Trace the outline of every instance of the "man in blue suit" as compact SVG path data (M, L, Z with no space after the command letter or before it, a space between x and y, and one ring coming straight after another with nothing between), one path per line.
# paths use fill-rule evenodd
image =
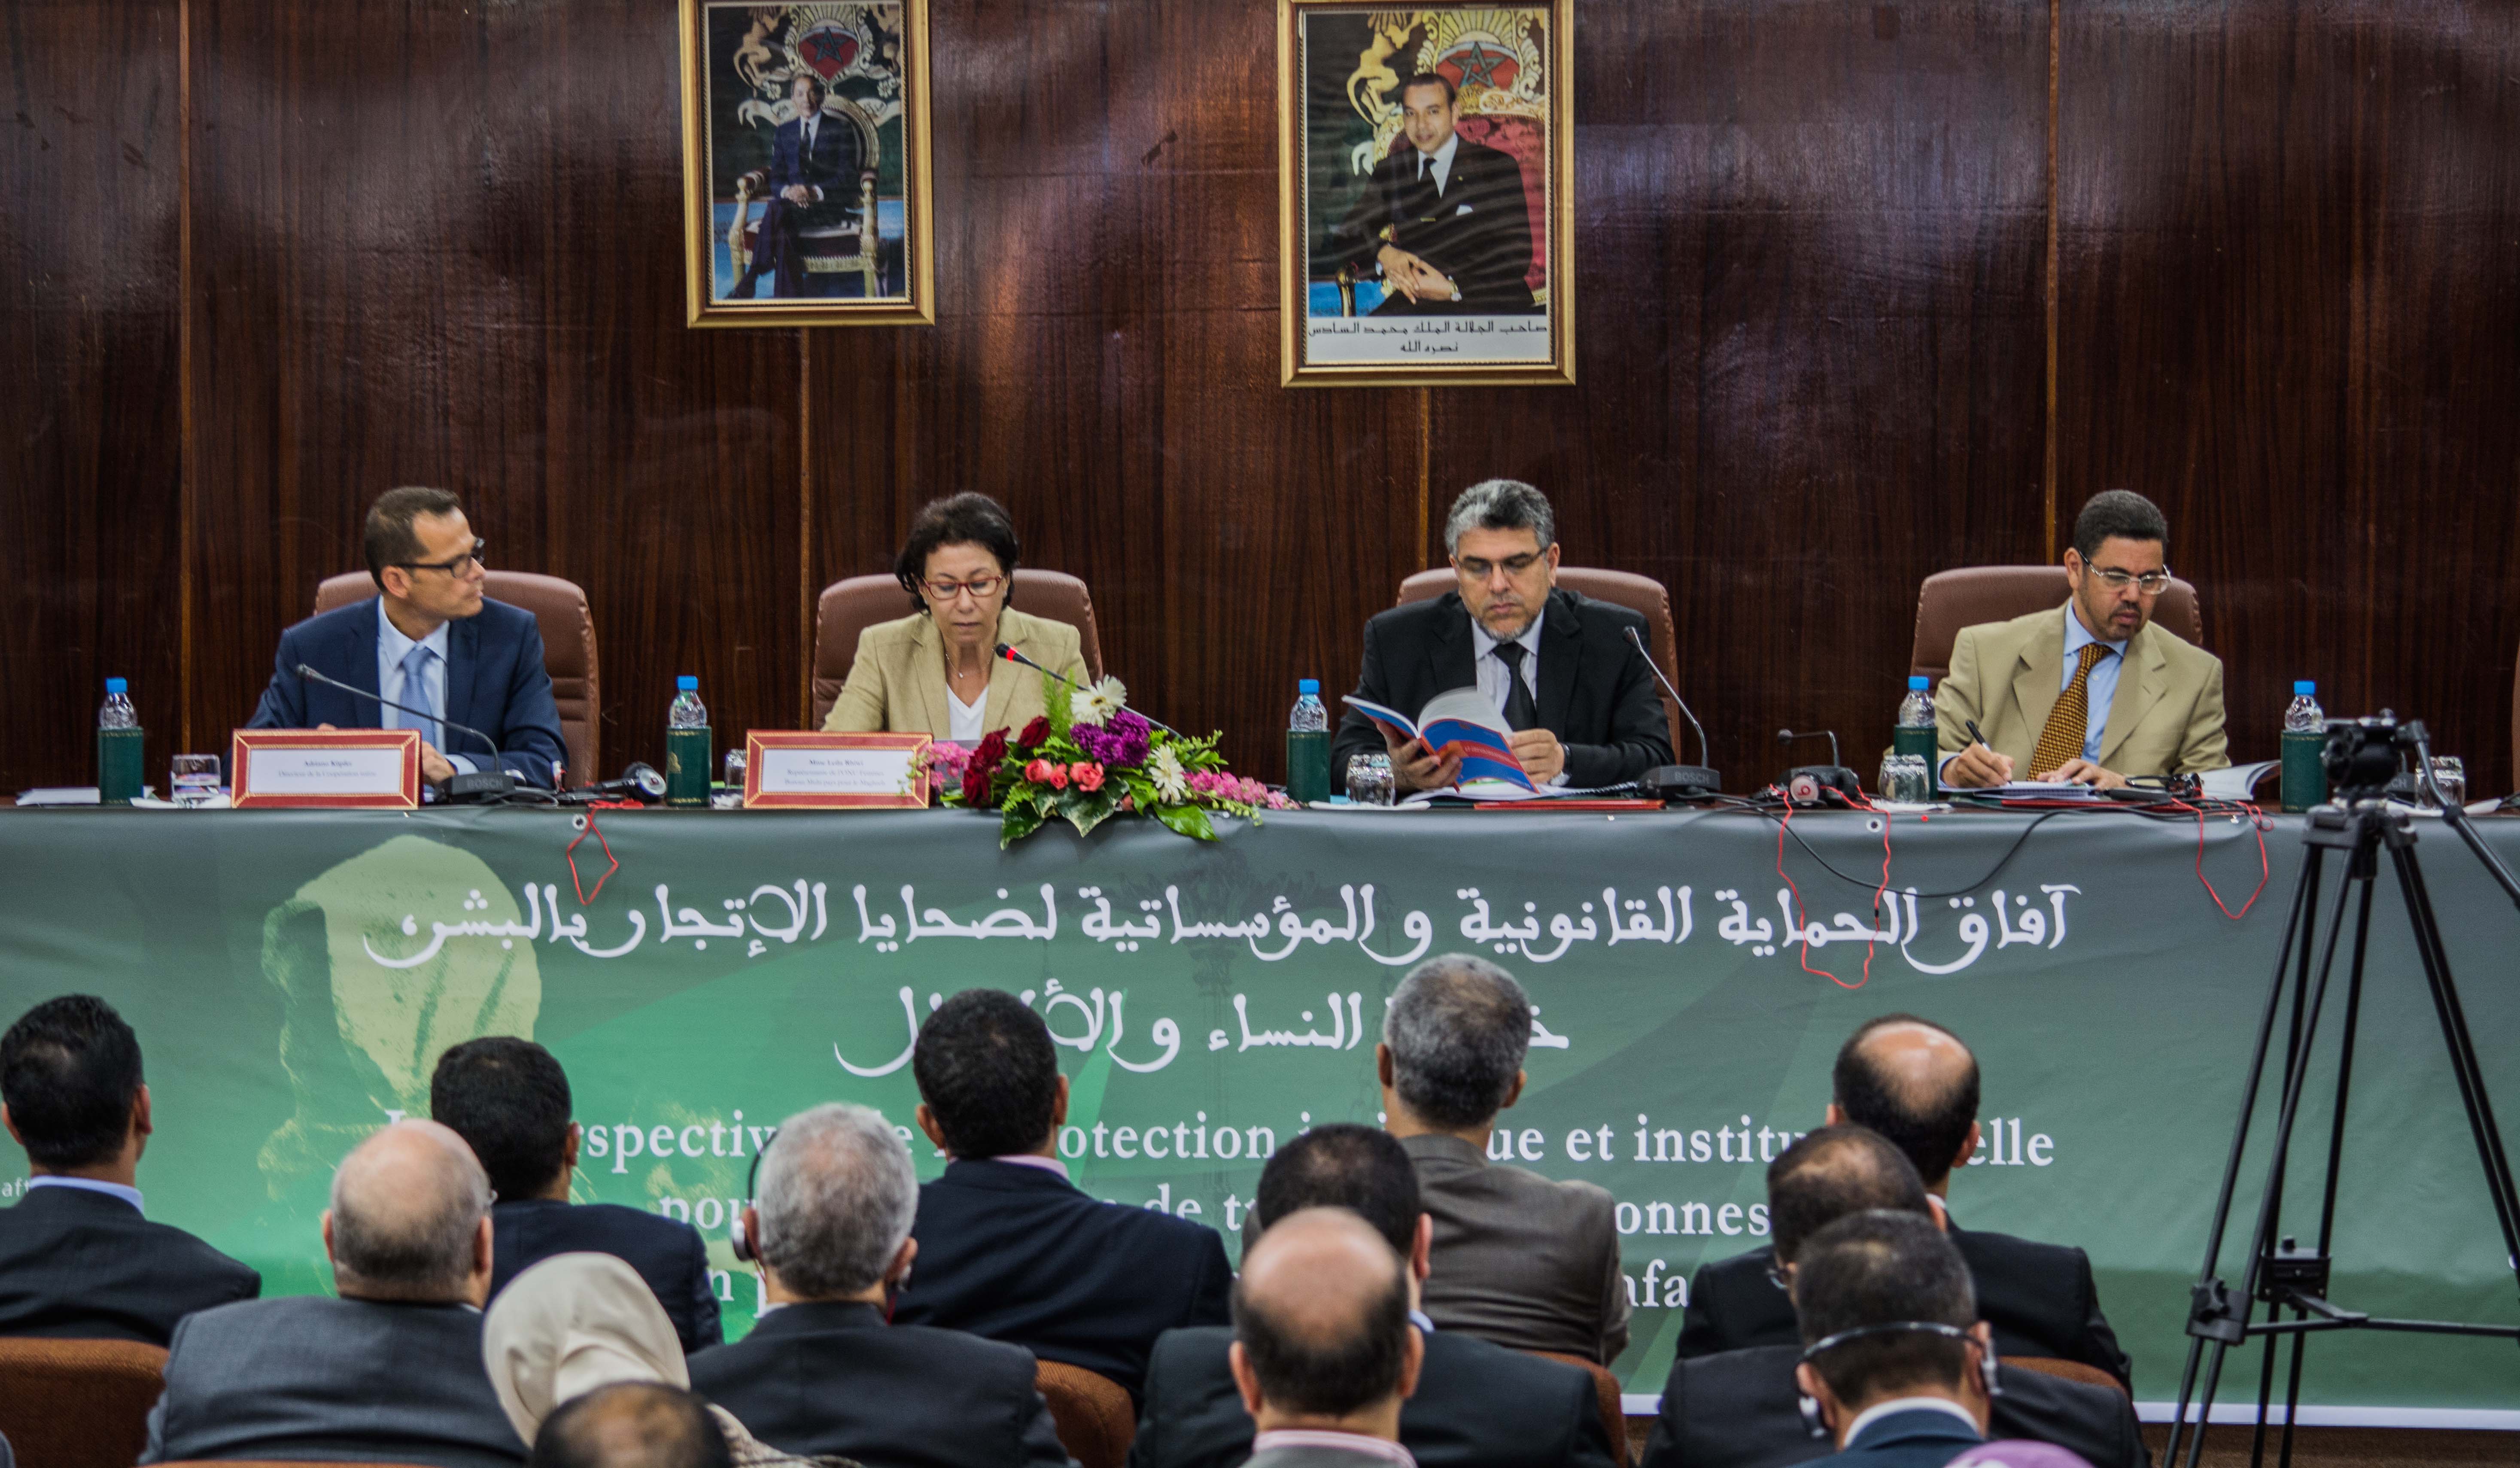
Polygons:
M1939 1468L1984 1440L1997 1378L1991 1328L1977 1318L1970 1273L1959 1253L1928 1217L1878 1209L1850 1215L1819 1230L1797 1251L1792 1291L1805 1346L1796 1380L1840 1446L1836 1456L1810 1460L1849 1468Z
M729 295L733 298L753 298L758 279L766 273L773 275L773 295L784 297L805 295L805 259L799 236L805 231L840 224L856 212L861 199L858 183L863 167L860 140L852 122L824 112L827 92L824 83L810 71L798 73L790 87L794 118L777 127L767 181L770 190L750 265Z
M548 787L566 754L538 624L531 612L485 599L482 552L453 492L405 486L382 494L367 515L363 546L380 597L296 623L281 637L274 675L248 728L409 728L421 731L423 776L440 785L457 774L503 768L528 783ZM300 676L300 663L358 690L421 711L407 714ZM483 731L496 749L440 721Z

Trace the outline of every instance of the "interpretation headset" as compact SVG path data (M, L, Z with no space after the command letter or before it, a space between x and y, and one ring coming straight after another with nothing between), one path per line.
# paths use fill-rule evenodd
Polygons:
M1983 1348L1978 1371L1985 1391L1990 1399L2002 1396L1997 1353L1991 1342L1980 1342L1963 1328L1940 1322L1901 1321L1859 1327L1827 1336L1806 1348L1798 1359L1807 1364L1822 1354L1859 1339L1892 1334L1911 1333L1938 1335ZM1822 1417L1821 1404L1815 1397L1800 1395L1798 1405L1808 1436L1824 1441L1830 1434Z
M759 1264L758 1241L749 1236L742 1220L743 1207L738 1207L731 1222L730 1234L732 1252L737 1260L748 1264ZM747 1172L747 1178L742 1203L745 1208L752 1205L761 1158L769 1143L775 1140L777 1134L775 1128L756 1149Z

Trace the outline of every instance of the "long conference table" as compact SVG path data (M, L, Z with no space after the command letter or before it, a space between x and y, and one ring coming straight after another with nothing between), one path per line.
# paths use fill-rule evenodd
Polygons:
M413 813L26 811L0 812L0 1012L73 990L106 995L141 1035L158 1126L140 1174L151 1211L260 1268L272 1294L328 1289L316 1226L334 1163L371 1128L427 1110L430 1065L450 1043L491 1032L537 1038L566 1064L585 1139L574 1195L687 1217L709 1237L731 1338L750 1326L757 1285L724 1241L760 1136L786 1114L838 1097L910 1121L912 1029L943 995L980 984L1024 993L1047 1019L1074 1084L1061 1152L1082 1187L1237 1232L1268 1150L1311 1123L1378 1118L1372 1052L1384 998L1411 963L1445 951L1484 954L1523 981L1538 1006L1525 1098L1501 1117L1492 1154L1613 1193L1636 1316L1619 1371L1639 1411L1661 1390L1694 1267L1765 1242L1764 1163L1827 1106L1833 1055L1861 1020L1910 1010L1953 1027L1982 1060L1986 1145L1950 1189L1959 1223L2086 1247L2149 1417L2165 1419L2186 1348L2182 1324L2302 849L2298 817L2259 829L2236 818L2163 822L2126 813L1898 815L1748 813L1285 813L1202 845L1128 819L1082 838L1056 828L1001 852L994 816L972 813L599 812L436 809ZM2333 1299L2394 1316L2520 1322L2520 1308L2400 904L2381 894L2349 1123ZM2520 1366L2506 1342L2345 1334L2311 1344L2304 1422L2520 1428ZM2424 822L2419 847L2505 1130L2520 1133L2520 977L2512 960L2520 917L2450 833ZM2310 1181L2327 1132L2323 1068L2306 1112L2289 1216L2313 1232ZM2221 1400L2234 1412L2255 1399L2256 1346L2234 1355ZM2484 821L2490 841L2520 864L2520 822ZM943 1161L917 1139L923 1178Z

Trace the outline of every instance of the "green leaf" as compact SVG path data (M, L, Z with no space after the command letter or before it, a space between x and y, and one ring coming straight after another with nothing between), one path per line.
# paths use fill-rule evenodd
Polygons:
M1212 824L1205 811L1195 805L1156 805L1150 810L1154 818L1176 832L1196 839L1213 841L1216 837Z
M1065 818L1080 834L1087 834L1115 812L1115 800L1107 786L1102 791L1093 792L1067 791L1058 802L1058 814Z
M1042 677L1047 716L1054 738L1064 738L1073 725L1071 689L1046 672Z
M1018 801L1008 804L1002 819L1001 845L1003 849L1031 834L1044 823L1045 814L1030 801Z

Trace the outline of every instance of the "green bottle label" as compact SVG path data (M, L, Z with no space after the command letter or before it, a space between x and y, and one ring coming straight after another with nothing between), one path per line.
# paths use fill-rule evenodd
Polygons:
M668 730L665 805L678 808L706 808L709 803L713 747L712 732L708 727L673 729Z
M1932 726L1897 726L1894 731L1893 752L1898 755L1918 757L1925 761L1930 772L1938 756L1938 730Z
M2280 810L2289 813L2304 812L2326 800L2327 786L2322 755L2327 741L2322 732L2286 732L2280 737Z
M1290 732L1287 735L1287 768L1286 792L1289 798L1299 802L1324 801L1329 796L1329 734L1326 732Z
M128 806L142 791L144 765L144 734L138 729L97 731L98 783L102 804Z

